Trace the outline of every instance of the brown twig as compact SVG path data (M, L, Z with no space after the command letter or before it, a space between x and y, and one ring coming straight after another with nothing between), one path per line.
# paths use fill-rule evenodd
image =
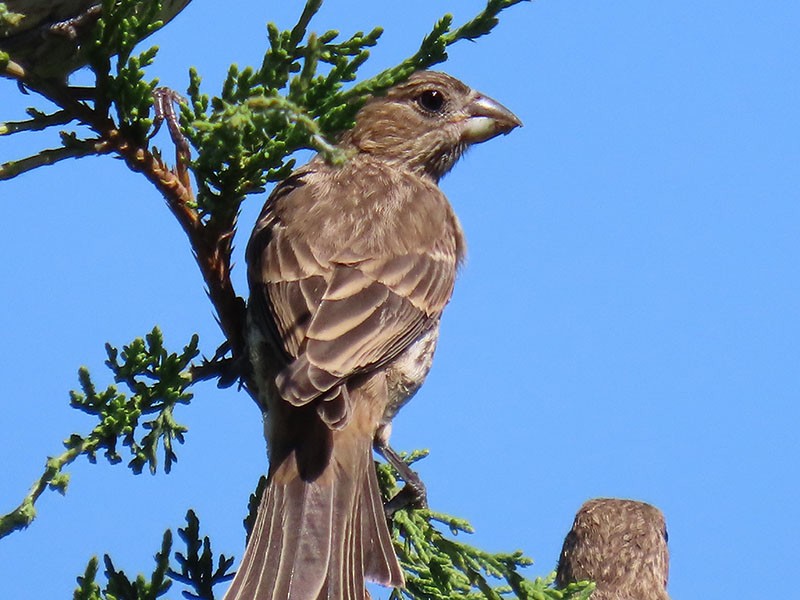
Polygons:
M100 133L132 170L141 172L163 195L170 210L186 233L207 288L208 295L217 312L218 322L223 333L229 343L234 358L238 360L245 358L244 318L245 308L244 300L236 294L231 279L231 252L235 223L232 219L203 221L194 207L194 195L191 188L185 155L181 151L181 147L177 146L176 157L177 167L173 170L149 150L127 140L119 129L114 128Z
M127 137L106 112L89 105L68 85L41 79L23 71L18 78L15 73L5 73L24 86L48 99L97 133L99 138L96 148L98 153L114 153L121 157L131 170L142 173L164 197L168 207L187 236L206 285L209 297L216 310L218 322L237 364L246 362L245 321L245 301L236 294L231 279L231 255L236 215L203 220L197 211L190 178L188 145L182 135L171 126L172 137L176 142L176 167L172 170L155 151ZM255 387L245 375L245 385L252 394Z

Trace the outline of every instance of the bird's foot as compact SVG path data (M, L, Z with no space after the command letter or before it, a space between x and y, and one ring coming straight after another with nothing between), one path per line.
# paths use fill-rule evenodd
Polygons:
M406 508L428 508L426 487L417 473L413 471L398 453L387 444L377 443L376 449L398 473L405 483L404 487L384 505L387 518L391 518L397 511Z
M175 147L176 172L181 182L187 189L191 189L191 183L189 179L188 166L191 159L190 145L187 139L182 133L177 113L175 109L175 104L188 103L186 99L177 92L167 87L158 87L153 92L154 110L155 114L153 124L153 131L148 138L152 139L160 129L162 124L166 122L171 139Z
M391 519L397 511L407 508L418 509L424 509L428 507L427 500L427 493L424 484L418 479L413 483L407 482L405 486L394 496L384 504L384 511L387 519Z
M166 122L171 137L176 146L188 148L188 142L181 132L178 117L175 108L175 103L187 103L187 100L177 92L167 87L158 87L153 90L153 98L155 114L153 124L153 130L149 138L155 137L164 122Z

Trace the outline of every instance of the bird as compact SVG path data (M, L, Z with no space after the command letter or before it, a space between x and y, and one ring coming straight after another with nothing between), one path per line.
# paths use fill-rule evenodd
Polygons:
M0 20L0 50L8 53L11 59L38 77L46 79L65 80L70 73L87 64L84 48L91 35L94 26L102 12L102 0L4 0L8 13L5 20ZM191 0L163 0L157 18L164 25L185 8ZM140 2L136 6L137 12L148 9L148 3Z
M669 600L667 589L669 566L668 537L664 515L658 508L646 503L632 500L609 498L596 498L583 504L576 515L572 528L565 538L557 569L556 586L563 588L570 583L589 580L597 583L590 600Z
M507 108L449 75L434 71L419 71L370 100L357 113L354 127L339 139L338 147L347 160L337 166L318 155L277 185L265 203L245 250L250 293L247 310L248 351L260 402L266 409L265 428L270 466L267 485L240 565L224 600L364 600L366 580L389 587L403 587L404 576L393 549L371 450L387 448L392 418L421 386L432 364L442 313L450 298L466 246L460 223L438 183L469 146L509 132L522 124Z

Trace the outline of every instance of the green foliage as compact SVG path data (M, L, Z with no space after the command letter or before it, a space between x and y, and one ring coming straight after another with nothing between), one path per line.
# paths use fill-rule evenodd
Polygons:
M288 175L295 163L289 156L298 149L313 148L333 156L334 150L326 137L349 124L350 114L341 122L347 103L342 103L337 93L344 83L353 80L357 69L369 55L367 48L374 46L382 31L378 28L367 34L359 32L342 42L334 44L339 32L329 31L319 36L312 33L303 45L307 21L320 6L318 2L307 5L303 20L290 31L279 31L272 23L268 28L270 46L259 69L231 66L220 96L211 99L200 93L200 79L194 69L190 74L189 96L192 109L184 109L184 131L197 152L194 168L198 182L198 204L205 213L223 204L237 207L247 194L261 191L267 182L280 180ZM330 65L326 75L317 75L318 63Z
M186 545L186 553L175 553L175 559L180 567L180 571L169 570L169 576L194 590L191 592L183 591L184 597L198 599L214 599L213 587L218 584L226 582L233 577L229 570L235 560L231 557L220 555L214 568L214 558L209 537L203 537L201 542L199 527L199 520L193 511L189 510L186 515L187 527L178 530L180 536Z
M0 37L7 35L20 23L24 16L24 15L10 11L7 7L5 3L0 3ZM3 60L0 56L0 61ZM0 66L2 66L1 62L0 62Z
M339 93L344 83L352 81L358 68L369 56L368 49L376 44L383 30L378 28L366 34L359 32L335 44L340 32L331 30L319 35L307 32L308 23L321 6L321 0L308 1L297 24L291 30L281 31L273 24L268 25L269 46L259 68L231 66L219 97L210 98L200 92L200 78L196 71L190 71L189 104L183 111L184 132L197 152L193 167L198 184L198 205L204 215L215 210L236 211L247 194L260 192L268 182L284 179L295 165L291 155L297 150L307 148L319 150L333 158L336 152L329 141L334 134L350 125L357 106L349 104ZM325 74L318 74L319 65L325 65Z
M120 352L110 345L105 345L108 356L106 364L114 374L115 383L124 383L132 394L129 398L118 392L114 384L98 394L86 368L82 368L79 373L82 392L71 391L71 406L98 418L99 423L93 431L93 443L87 444L81 436L73 435L67 443L68 447L83 446L90 461L95 462L97 450L103 449L109 461L114 464L122 460L117 451L117 440L128 446L133 457L129 465L137 475L148 464L151 474L157 471L157 454L159 443L163 446L165 472L169 473L172 465L177 459L173 447L173 439L183 444L186 428L174 421L174 409L179 404L187 404L193 395L186 391L193 381L190 372L191 361L198 355L198 336L194 336L180 354L170 353L164 348L162 334L157 327L144 339L138 338ZM147 433L137 440L138 426ZM142 422L142 416L155 416Z
M88 435L84 436L74 433L64 443L66 450L60 456L47 458L44 472L18 507L9 514L0 516L0 538L14 531L28 526L36 514L34 504L46 487L64 494L70 477L62 470L80 456L86 456L90 462L96 462L97 452L102 452L111 464L120 463L119 442L128 447L132 457L128 465L137 475L148 465L151 473L157 472L159 446L163 447L164 469L167 474L177 459L172 442L183 443L186 428L175 421L174 412L177 405L188 403L192 396L186 389L193 383L191 362L198 354L198 339L196 334L180 353L170 353L164 348L162 334L157 327L143 339L138 339L123 347L122 352L107 344L107 365L114 375L115 382L124 384L130 391L130 396L120 393L113 384L98 393L87 369L79 369L80 392L70 392L72 406L97 418L97 423Z
M155 554L155 568L148 578L141 574L132 580L121 570L117 569L109 556L104 554L105 584L103 589L97 581L99 560L94 556L89 562L83 575L77 578L78 585L73 595L73 600L154 600L165 595L173 586L175 582L193 591L184 590L182 594L185 598L201 600L214 600L213 587L229 580L233 576L228 571L234 560L221 554L214 569L214 557L208 537L200 538L200 523L194 512L190 510L186 514L187 527L178 529L179 535L187 548L182 552L175 552L174 559L180 570L176 572L170 559L173 541L172 532L168 529L164 534L160 551Z
M140 573L134 580L129 579L123 571L116 569L111 558L106 554L104 558L106 585L102 590L96 580L98 568L98 560L94 556L89 562L83 576L76 578L79 585L73 595L73 600L154 600L165 595L172 585L172 581L167 576L169 565L169 557L172 545L172 533L168 529L164 534L160 551L156 553L155 558L156 566L148 579Z
M100 586L96 583L96 579L98 568L98 561L96 557L91 558L83 575L77 578L78 586L73 595L73 600L98 600L102 599Z
M163 24L158 18L162 7L160 1L142 2L135 0L102 0L103 13L94 29L92 39L88 45L87 58L96 76L96 83L98 108L107 109L110 104L117 114L117 124L120 129L138 143L143 143L152 125L149 115L157 80L145 81L144 68L152 64L158 50L154 46L134 57L132 52L139 41L159 28ZM117 57L114 61L116 74L112 75L112 57Z

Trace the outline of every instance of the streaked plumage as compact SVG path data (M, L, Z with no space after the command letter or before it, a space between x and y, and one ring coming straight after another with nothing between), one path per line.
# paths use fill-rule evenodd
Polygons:
M242 565L225 599L363 600L365 579L390 586L402 586L403 575L392 548L371 454L373 440L387 438L390 419L421 385L431 365L442 312L450 297L465 247L457 217L437 184L469 144L483 141L520 125L508 110L443 73L422 72L361 108L355 127L339 143L350 159L342 166L332 166L318 156L281 183L269 197L246 249L250 290L248 335L255 375L267 413L270 479Z
M590 600L670 600L666 589L668 580L669 564L666 523L663 514L654 506L639 501L607 498L589 500L578 511L572 528L565 539L558 566L556 582L560 588L572 582L591 580L597 584Z

